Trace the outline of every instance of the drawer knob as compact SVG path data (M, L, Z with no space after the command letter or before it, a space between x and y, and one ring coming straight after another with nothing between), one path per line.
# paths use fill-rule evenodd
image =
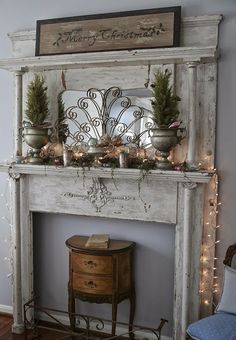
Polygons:
M90 268L91 269L95 268L97 266L96 262L95 262L91 260L87 261L84 261L84 265Z
M91 288L96 288L97 285L95 285L97 284L92 281L84 281L85 286Z

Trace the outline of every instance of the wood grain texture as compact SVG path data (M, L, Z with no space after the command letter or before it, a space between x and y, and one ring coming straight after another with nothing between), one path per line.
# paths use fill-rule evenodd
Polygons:
M85 16L37 21L36 55L44 55L68 53L130 49L158 47L178 46L180 33L180 7L171 7L173 8L144 10Z
M20 221L21 240L14 238L14 249L21 250L21 260L14 258L14 274L17 278L14 282L14 292L23 290L14 303L14 315L16 330L21 317L22 304L20 300L24 301L32 296L33 286L33 277L32 254L33 253L31 211L63 212L91 216L107 216L116 218L135 219L176 223L174 310L174 340L184 340L183 321L196 319L200 305L198 290L200 278L199 273L201 250L201 243L206 241L209 230L203 216L211 194L211 190L204 191L202 182L207 184L213 173L196 172L152 171L139 183L140 171L131 169L118 169L113 172L107 169L92 169L85 171L81 169L15 165L8 166L0 164L0 171L8 171L11 177L21 174L20 187L21 214ZM180 104L181 118L183 126L189 127L189 83L187 79L187 63L197 61L196 84L196 132L198 142L196 146L195 160L202 163L208 169L214 167L217 70L217 49L218 25L222 16L206 16L183 20L182 42L184 47L99 52L39 57L33 57L32 48L35 37L29 34L12 35L12 39L16 58L0 60L0 67L14 72L23 70L23 94L22 101L24 110L27 86L34 72L41 72L49 85L50 107L52 122L56 120L57 110L56 99L61 90L87 88L95 85L100 88L116 85L126 89L144 88L149 85L155 70L165 67L172 70L174 90L182 99ZM173 152L173 160L179 162L186 160L189 140L188 136ZM12 186L13 202L12 210L15 217L18 213L19 190L14 191L14 185ZM105 189L105 198L98 195L100 190L96 191L97 198L93 203L89 197L89 193L93 187ZM184 227L188 218L190 222L189 242L186 242ZM193 194L184 200L184 192L197 184ZM211 250L209 263L213 263L215 251ZM19 223L15 222L13 236L18 231ZM185 280L189 268L189 287ZM208 272L211 279L213 274L213 265ZM189 303L187 307L183 303L183 295ZM189 252L184 252L184 241L187 245ZM208 294L209 302L212 298L212 291ZM19 270L23 279L19 282ZM126 265L120 272L126 272ZM186 190L181 184L188 185ZM64 82L61 76L64 71ZM97 184L93 185L95 179Z
M93 180L86 178L82 179L75 177L62 179L55 177L31 176L29 187L29 202L31 211L35 211L74 214L88 216L95 216L135 220L156 221L170 223L176 223L176 209L177 187L175 183L166 183L141 180L140 184L134 180L125 181L118 179L114 180L110 179L99 179L99 183L104 190L104 194L100 195L99 187L95 187ZM91 195L95 195L96 200L94 201ZM41 194L37 195L40 189Z
M81 254L74 252L73 251L71 255L72 257L72 270L76 272L92 273L97 274L112 274L112 261L111 257L103 256L99 256L99 260L96 256L93 255Z
M216 46L218 42L218 25L222 19L222 15L203 15L205 16L186 17L182 17L181 22L181 30L180 34L181 46ZM35 55L35 48L36 32L33 30L29 31L23 31L19 32L9 33L9 37L12 43L13 57L26 57Z
M129 330L131 331L134 317L135 307L135 294L133 270L133 252L135 247L135 243L130 241L114 240L110 239L110 246L106 249L90 249L85 246L89 237L76 235L66 240L66 244L70 251L69 262L69 282L68 286L69 292L69 311L71 328L74 329L75 325L75 319L74 315L75 309L75 297L83 301L99 303L112 303L112 335L115 335L116 326L115 322L117 317L117 304L125 299L130 299L130 305ZM90 260L91 271L88 271L87 264ZM108 267L105 266L107 262Z

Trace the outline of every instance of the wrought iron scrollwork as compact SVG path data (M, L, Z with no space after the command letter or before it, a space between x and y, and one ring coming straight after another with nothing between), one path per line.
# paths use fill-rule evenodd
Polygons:
M61 121L57 128L60 129L59 125L64 128L64 132L67 139L67 143L69 147L78 146L82 143L86 143L91 138L95 138L99 141L104 135L108 135L112 138L120 136L124 145L131 143L144 146L144 141L148 139L148 131L153 125L149 110L132 103L132 99L127 96L123 96L121 88L115 87L111 87L110 89L104 90L92 88L87 91L85 96L79 97L76 104L65 109L65 115L64 126Z
M42 329L44 333L48 331L51 334L53 334L53 339L57 340L70 338L84 340L98 340L106 338L106 340L114 340L119 339L123 336L128 336L132 339L139 332L143 332L151 334L155 336L157 340L161 340L161 335L162 329L166 322L169 322L164 319L160 319L158 326L154 328L136 325L132 324L132 330L128 330L130 325L130 324L120 322L116 322L116 326L120 326L120 329L124 329L123 333L118 335L109 336L109 334L105 334L105 330L107 325L111 326L112 321L98 317L74 313L73 315L76 319L76 325L75 330L71 330L70 326L66 325L59 320L63 319L64 320L69 317L68 312L49 308L45 308L37 305L34 298L24 305L24 315L25 339L40 338ZM52 323L43 323L39 320L41 316L42 320L46 316Z

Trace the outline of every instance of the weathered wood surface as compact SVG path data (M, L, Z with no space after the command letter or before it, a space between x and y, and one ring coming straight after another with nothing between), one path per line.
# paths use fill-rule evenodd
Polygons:
M19 71L24 71L26 72L30 70L38 71L49 70L81 68L89 68L105 66L114 66L114 62L118 66L130 64L131 65L149 65L159 63L181 63L189 61L212 62L217 60L217 55L216 46L202 47L197 47L183 47L151 49L132 50L100 52L84 53L79 54L31 57L4 59L0 60L0 68L14 72Z
M111 179L102 180L97 178L87 179L85 174L85 177L64 178L48 176L30 176L29 187L29 210L35 211L74 214L88 216L95 216L124 219L152 221L176 224L177 183L155 181L144 179L139 181L135 180Z
M181 97L181 118L184 126L189 127L189 84L187 80L187 62L198 62L196 76L196 120L197 138L201 142L196 144L195 160L204 163L208 169L214 166L216 95L216 72L218 25L222 16L208 16L183 21L183 30L182 39L185 47L134 51L92 53L67 56L34 57L34 33L12 35L14 52L17 59L0 60L0 67L13 71L24 71L23 80L23 95L22 102L25 106L25 95L27 86L35 71L41 71L49 85L50 107L53 122L57 113L56 100L57 94L66 88L71 89L81 89L81 86L106 88L115 85L127 89L143 88L150 83L153 72L160 67L167 67L174 71L173 82L177 94ZM74 211L79 208L82 213L83 205L90 209L91 216L98 216L106 208L108 213L114 212L114 204L111 210L108 199L104 206L101 197L93 202L87 198L82 202L80 195L89 196L88 192L93 185L92 178L101 178L94 186L98 194L105 190L101 183L105 184L108 191L114 194L116 181L119 189L115 203L119 200L119 209L125 217L138 206L139 191L137 181L140 177L140 172L132 169L116 169L111 177L111 169L92 169L84 173L84 169L45 167L41 166L19 165L0 165L0 171L8 171L11 177L22 175L20 187L21 214L20 225L22 238L19 242L19 234L15 237L13 247L18 251L20 246L20 254L14 252L14 274L16 278L14 285L14 293L17 298L14 305L14 318L16 331L22 330L22 302L32 297L33 277L32 250L33 252L31 210L45 209L45 204L36 197L36 182L48 190L41 190L47 202L55 190L54 205L48 209L54 211L56 206L60 207L55 211L61 212L66 208ZM194 172L185 173L169 171L151 171L147 178L151 183L160 183L160 194L165 190L164 196L154 192L156 184L152 185L152 200L156 196L161 203L156 213L151 206L151 215L158 221L165 218L167 222L176 223L174 315L174 340L184 339L184 324L197 318L199 309L199 273L203 224L203 201L208 202L209 197L203 198L203 184L198 184L194 190L196 183L207 183L211 174ZM172 158L176 161L186 161L188 145L187 137L180 146L176 148ZM138 208L145 217L145 202L149 200L149 187L145 180L140 184L143 201L139 202ZM13 217L19 212L14 202L19 202L19 189L16 193L13 187ZM166 203L169 199L173 208L174 214L167 217L161 210L166 210ZM58 189L58 180L67 184L66 194ZM74 177L80 190L74 193L76 186L71 184ZM205 224L203 240L205 241L209 226ZM14 232L18 232L20 223L14 222ZM134 200L125 200L124 196L135 196ZM128 202L128 208L125 212L121 205ZM193 190L193 194L184 196L186 190ZM23 275L22 286L19 280L19 275ZM208 272L211 279L213 273L213 268ZM65 82L62 81L62 69L64 72ZM188 188L182 188L182 181L186 184ZM77 207L81 199L82 205ZM189 229L186 234L187 224ZM72 204L66 203L72 200ZM187 302L187 307L183 301Z
M98 178L117 179L117 178L125 180L129 179L137 181L142 179L144 177L143 183L149 180L154 180L163 182L167 181L176 182L185 182L189 183L193 182L200 183L208 183L213 175L208 172L201 172L197 171L193 172L189 172L156 170L151 170L146 173L138 169L118 168L114 169L101 167L95 168L94 167L88 168L65 167L47 166L41 165L19 164L8 164L0 163L0 172L7 172L10 174L18 173L24 175L31 175L52 176L73 177L78 179L98 177Z
M78 17L43 20L37 21L37 26L36 55L43 55L85 52L145 48L179 46L180 27L180 7L174 7L164 10L153 9L95 15Z
M216 46L218 41L218 25L222 19L222 15L211 15L207 16L187 17L182 17L181 34L181 46ZM9 34L9 36L12 42L13 57L26 57L35 55L35 48L36 32L33 30L29 30L27 31L17 32Z

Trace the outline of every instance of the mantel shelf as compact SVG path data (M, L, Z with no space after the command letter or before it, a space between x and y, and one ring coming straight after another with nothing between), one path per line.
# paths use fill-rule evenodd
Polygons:
M142 171L138 169L131 169L119 168L115 169L107 168L90 168L68 167L60 167L39 165L17 164L0 164L0 172L7 172L10 174L37 175L53 176L78 177L84 178L82 177L90 178L94 177L103 178L117 178L137 180L143 177L143 175L148 177L150 179L165 181L181 182L186 183L192 182L197 183L208 183L214 173L203 171L186 172L176 171L171 171L151 170L147 173Z
M99 52L87 53L73 54L55 55L35 57L14 58L4 59L0 60L0 69L4 69L13 72L20 71L24 72L32 70L38 71L43 70L82 68L105 66L114 66L114 62L117 65L146 65L162 63L173 63L196 62L214 62L217 58L217 51L216 46L210 46L208 47L189 47L167 48L151 49L131 50L117 51Z

